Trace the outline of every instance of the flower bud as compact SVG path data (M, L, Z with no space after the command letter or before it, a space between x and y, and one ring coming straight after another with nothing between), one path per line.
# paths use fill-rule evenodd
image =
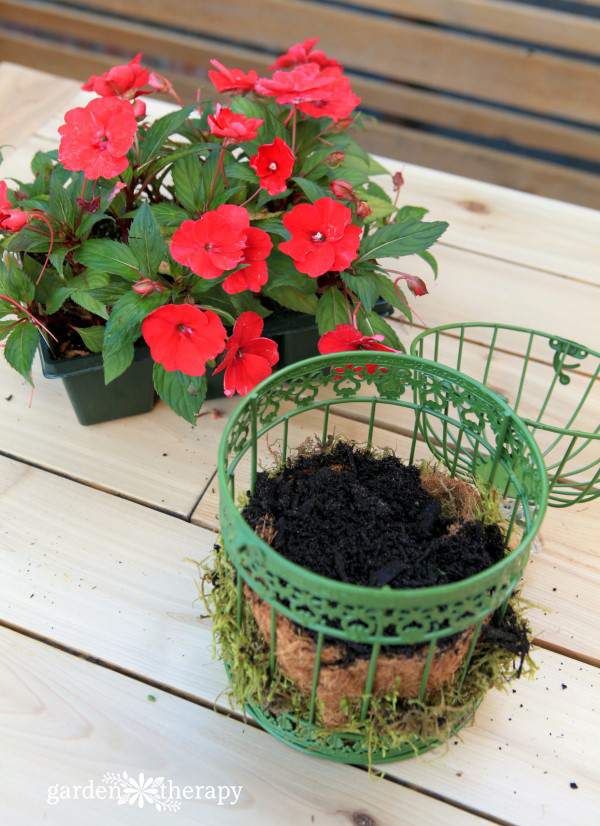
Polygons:
M144 101L139 98L134 100L133 105L133 109L135 117L139 120L143 119L146 115L146 105Z
M392 177L393 187L394 191L398 192L405 183L404 178L402 172L398 171Z
M149 278L143 278L132 285L132 289L140 296L147 296L154 292L164 292L164 287L160 282L156 282Z
M345 153L340 151L335 151L330 154L326 160L326 164L329 166L337 166L343 162L345 158Z
M174 94L174 89L170 81L161 75L155 72L151 72L149 76L148 83L154 91L164 94Z
M341 199L350 199L354 197L354 193L352 185L348 182L340 179L336 179L330 182L330 188L335 196Z
M372 210L366 201L360 200L356 200L356 213L358 218L362 220L366 219L370 215L372 214Z

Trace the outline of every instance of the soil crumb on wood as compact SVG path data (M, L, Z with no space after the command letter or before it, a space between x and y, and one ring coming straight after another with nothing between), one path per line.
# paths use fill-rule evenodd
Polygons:
M422 488L419 469L392 455L380 457L349 443L341 441L326 450L298 456L277 473L263 471L257 475L255 489L243 511L244 519L262 536L268 525L268 536L263 536L274 549L291 561L315 573L347 583L373 587L412 588L446 584L472 576L498 562L504 556L503 537L498 526L471 520L459 524L443 515L441 503Z

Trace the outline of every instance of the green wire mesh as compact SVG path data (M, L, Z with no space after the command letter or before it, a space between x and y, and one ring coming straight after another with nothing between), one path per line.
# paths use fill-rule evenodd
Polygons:
M464 680L484 619L507 602L520 578L545 511L547 496L547 482L542 455L527 428L503 400L479 383L450 368L415 357L390 353L356 352L348 366L349 354L328 355L307 360L275 373L244 398L227 423L219 448L220 519L223 547L236 572L238 628L243 628L244 582L271 607L271 668L275 668L275 626L278 613L316 634L316 650L320 652L325 639L366 643L372 648L363 697L361 716L367 718L381 645L427 644L429 648L422 676L419 700L424 698L430 664L439 640L470 628L475 630L459 679ZM449 446L442 458L450 475L477 481L481 458L487 462L486 483L493 485L497 477L510 484L513 497L506 538L507 555L494 566L465 580L444 586L398 590L355 586L321 577L285 559L259 538L245 521L236 505L239 495L253 488L260 461L268 468L278 463L272 458L277 445L279 462L318 426L317 434L324 440L333 428L330 411L351 401L365 407L363 442L372 445L377 407L393 406L398 433L406 433L404 459L411 463L427 452L421 437L422 418L439 422ZM316 656L309 719L299 720L246 705L262 727L294 746L333 760L356 763L407 757L438 744L434 739L391 754L368 756L366 746L355 737L336 734L316 747L310 732L315 723L315 697L321 661ZM455 722L458 729L473 710Z
M477 379L503 397L528 426L544 456L549 482L549 505L563 507L600 497L600 353L570 340L533 330L507 325L479 323L461 323L444 325L426 330L415 338L411 346L411 353L456 368ZM429 422L424 434L435 456L453 451L452 444L446 445L435 423ZM485 469L481 459L479 473L484 476Z

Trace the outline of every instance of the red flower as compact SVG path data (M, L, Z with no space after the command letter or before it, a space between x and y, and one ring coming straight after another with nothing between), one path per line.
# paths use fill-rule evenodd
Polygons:
M228 276L223 283L224 290L230 294L249 289L257 291L267 282L267 268L265 260L272 248L270 237L265 231L250 227L249 214L244 207L225 204L212 211L204 214L199 220L186 220L174 234L171 244L171 254L176 261L190 267L195 274L206 279L216 278L243 263L248 265Z
M275 97L277 103L297 105L312 100L318 101L325 97L330 98L331 78L323 73L318 65L314 63L308 63L296 67L288 72L278 71L274 72L272 79L264 78L259 79L255 86L255 91L263 95Z
M292 235L292 239L281 243L279 249L294 259L294 264L299 271L313 277L317 277L331 270L338 271L346 269L357 255L360 240L361 228L351 224L352 214L350 209L331 198L320 198L313 204L300 204L284 215L283 222Z
M133 97L135 90L147 84L149 75L148 70L141 67L140 62L142 54L138 53L128 64L114 66L100 76L92 75L87 82L81 88L86 91L92 91L101 96Z
M215 374L225 370L224 383L225 396L232 396L235 392L245 396L260 382L272 374L272 367L279 359L277 344L270 339L261 337L264 323L258 314L253 312L243 312L237 320L232 334L226 344L226 353L224 359L214 373Z
M267 283L268 275L266 260L272 248L272 243L268 233L257 228L249 227L245 232L245 243L239 263L244 265L225 279L222 286L226 293L233 294L241 292L247 289L257 292ZM237 210L241 207L232 207Z
M333 59L328 58L323 50L312 51L314 47L319 41L319 37L306 39L302 42L294 45L283 55L278 58L273 65L269 67L270 70L277 69L283 69L300 64L311 62L318 64L322 68L329 66L338 66L339 64Z
M23 228L28 221L28 215L20 209L15 207L8 199L7 188L6 182L0 180L0 231L17 231Z
M237 113L233 113L229 108L222 107L217 103L215 115L208 115L208 121L211 133L216 136L225 138L224 145L249 141L256 139L258 130L263 123L265 119L249 118Z
M216 59L211 59L211 64L216 67L217 71L209 70L209 77L219 93L231 92L236 93L241 93L253 90L258 79L258 75L256 71L250 71L247 75L241 70L236 68L228 69Z
M102 97L91 100L85 108L79 107L68 111L65 116L65 123L57 130L62 137L59 147L59 159L66 168L73 171L83 170L85 178L94 180L100 177L112 178L124 171L128 164L126 154L132 145L137 129L137 124L131 103L112 97Z
M275 195L285 191L287 184L287 180L291 175L295 160L295 156L290 147L281 138L276 137L273 143L261 145L258 149L258 153L250 158L250 165L256 172L260 180L260 186L266 189L270 195Z
M279 104L290 104L298 106L299 110L314 117L329 117L337 122L348 117L360 102L360 98L352 93L349 81L343 74L340 66L330 66L323 69L315 63L305 63L287 72L278 71L274 73L272 79L262 78L256 83L255 91L263 95L274 96Z
M319 340L318 345L319 353L324 354L362 350L373 350L389 352L400 352L382 343L384 339L383 335L379 335L366 336L359 330L351 324L341 324L336 326L334 330L328 332L322 335Z
M361 98L353 93L348 78L343 75L340 67L330 67L323 70L320 74L323 82L321 86L322 92L322 98L314 97L298 105L299 110L313 117L330 117L337 123L348 118L361 101Z
M163 366L166 371L172 372L178 370L190 376L199 376L205 374L207 361L215 358L225 348L226 331L218 315L211 311L204 311L197 307L186 304L176 305L170 304L157 308L145 318L142 324L142 334L150 349L153 360Z

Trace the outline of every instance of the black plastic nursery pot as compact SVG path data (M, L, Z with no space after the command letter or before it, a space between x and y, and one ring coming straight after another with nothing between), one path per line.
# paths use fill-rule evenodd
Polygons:
M101 354L93 354L66 359L53 357L45 341L41 340L39 349L43 373L46 378L55 379L61 377L80 425L90 425L152 411L155 401L155 394L152 378L153 362L148 348L144 343L136 345L134 359L129 368L120 376L107 385L104 381L104 374Z
M148 346L141 340L136 344L133 363L124 373L109 384L105 385L101 354L93 354L66 359L53 357L45 340L41 339L39 350L43 373L46 378L62 378L79 424L89 425L140 414L150 412L155 404L155 394L152 378L153 363ZM314 315L282 311L266 318L263 335L274 340L278 344L280 358L275 369L280 369L316 355L319 335ZM223 378L221 374L214 376L209 372L207 376L207 400L223 397ZM375 308L379 314L385 316L391 314L391 306L384 301L379 301Z

